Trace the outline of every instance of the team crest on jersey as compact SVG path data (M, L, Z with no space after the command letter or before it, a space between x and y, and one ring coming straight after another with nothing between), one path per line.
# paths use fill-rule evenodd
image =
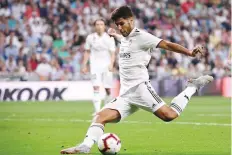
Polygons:
M120 53L120 58L130 58L131 56L131 54L129 53Z
M135 31L136 32L140 32L137 28Z
M132 39L130 39L129 42L129 47L132 43Z

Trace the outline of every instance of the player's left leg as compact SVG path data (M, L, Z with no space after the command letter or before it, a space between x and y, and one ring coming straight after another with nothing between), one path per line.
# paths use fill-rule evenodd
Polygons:
M105 99L104 100L104 104L105 104L109 103L112 99L113 98L112 95L111 90L113 86L113 73L111 72L106 72L104 73L103 74L103 85L105 89L106 93Z
M145 83L141 83L137 88L131 99L131 102L141 109L145 110L154 114L158 117L164 121L168 121L172 120L177 117L178 117L178 114L163 101L155 91L150 82L143 82Z
M200 76L199 78L190 80L188 82L187 88L183 91L177 96L172 100L170 106L166 106L166 105L162 107L153 113L156 115L156 116L165 121L171 121L179 116L183 111L186 107L191 97L202 87L213 81L213 77L208 75L204 75L206 76Z
M187 105L188 102L192 95L200 88L213 81L213 77L211 76L205 75L207 76L202 76L196 79L189 81L189 82L186 89L177 96L174 98L169 106L165 104L165 103L156 93L149 82L146 82L141 84L136 88L135 92L131 98L131 102L135 104L136 106L153 113L158 117L164 121L168 122L173 120L178 117Z

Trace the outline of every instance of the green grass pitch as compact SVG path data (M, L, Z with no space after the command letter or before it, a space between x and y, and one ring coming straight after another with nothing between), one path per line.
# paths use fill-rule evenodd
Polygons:
M230 100L222 97L193 97L185 110L179 118L172 122L168 123L163 122L151 114L141 110L120 123L116 124L110 124L106 125L105 131L115 133L119 136L122 142L121 155L230 155L231 147L230 139L231 137L231 113ZM80 142L83 139L90 122L93 109L91 102L66 102L0 102L0 155L58 155L61 149L72 146ZM91 154L99 155L96 145L92 150ZM166 98L167 103L171 102L171 98Z

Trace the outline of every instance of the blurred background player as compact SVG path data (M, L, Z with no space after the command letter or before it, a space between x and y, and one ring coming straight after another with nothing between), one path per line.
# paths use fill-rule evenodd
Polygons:
M109 36L105 31L105 22L103 19L99 19L94 22L95 30L96 32L91 34L87 36L85 46L85 52L83 60L82 69L83 74L88 72L88 60L90 63L90 69L91 79L93 86L94 91L93 102L95 110L94 114L93 115L98 112L101 108L101 101L100 88L102 84L105 89L106 93L104 102L105 104L110 101L111 97L111 90L113 83L113 70L115 59L115 43L114 39Z

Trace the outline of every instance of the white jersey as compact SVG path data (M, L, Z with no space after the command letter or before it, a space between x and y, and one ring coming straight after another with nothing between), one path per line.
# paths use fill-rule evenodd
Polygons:
M147 71L147 66L149 63L151 56L151 52L152 48L156 48L162 39L156 37L149 33L144 31L137 28L134 28L128 36L121 39L120 49L119 56L119 65L120 81L121 85L120 94L121 95L128 91L131 88L145 81L149 81L148 69Z
M100 73L108 71L108 66L110 65L111 61L111 52L115 52L115 44L114 39L110 37L107 33L103 33L100 37L97 33L93 33L89 35L88 34L85 45L85 50L90 50L90 65L91 73Z

